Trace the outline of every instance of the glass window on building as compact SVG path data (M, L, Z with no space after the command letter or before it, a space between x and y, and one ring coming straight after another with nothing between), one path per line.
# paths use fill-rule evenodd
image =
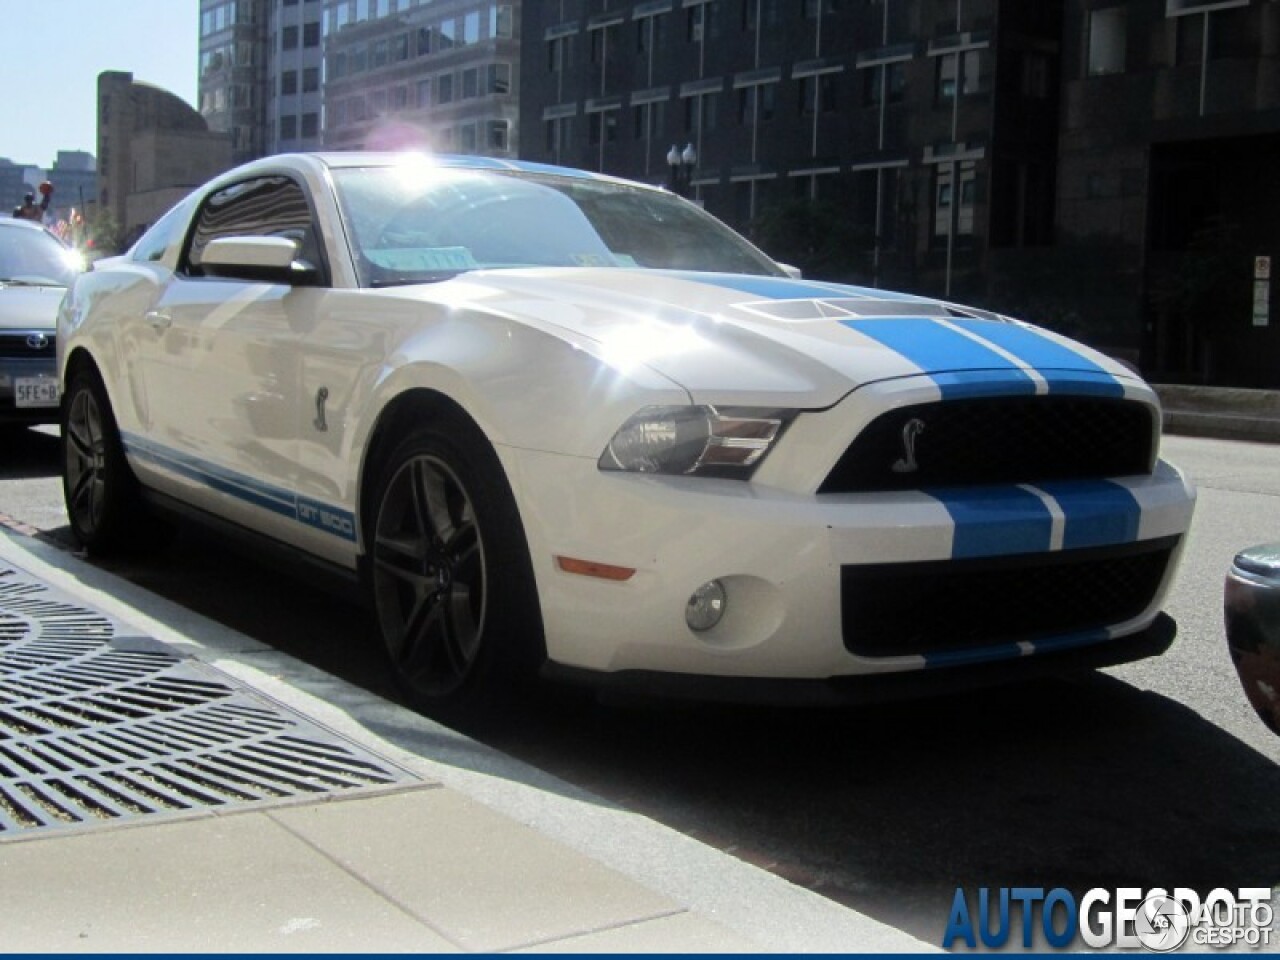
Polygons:
M478 44L480 37L480 11L474 11L465 15L462 22L462 43L466 45ZM473 142L474 140L474 129L473 131Z
M371 58L370 63L371 69L376 69L387 65L388 61L388 41L384 39L373 43L371 50Z
M863 99L865 105L879 105L886 89L888 94L886 103L897 103L902 101L905 93L906 79L905 63L901 62L876 65L866 69L864 78Z
M296 70L286 70L281 72L280 77L280 92L281 96L296 94L298 89L298 75Z
M717 124L718 102L718 93L708 93L699 95L689 96L684 99L684 127L686 134L694 135L711 131L715 129Z
M942 163L936 166L935 181L934 235L939 238L949 236L954 221L956 237L972 235L974 231L974 209L976 194L976 165L974 161L963 161L958 164ZM955 204L957 189L957 172L959 183L959 203Z
M502 120L488 121L487 128L487 148L494 151L507 151L509 147L509 126L508 121Z
M1127 10L1123 7L1117 6L1093 10L1089 13L1087 70L1089 76L1095 76L1120 73L1125 71L1127 35Z
M391 58L393 62L401 62L407 60L409 56L409 34L401 34L391 39Z
M1209 18L1209 59L1255 59L1261 55L1260 39L1254 26L1251 8L1240 7L1232 9L1225 9L1206 14Z
M319 89L319 67L306 67L302 73L302 88L303 92L313 92Z
M982 92L984 84L981 69L982 59L980 50L971 50L960 53L951 53L937 57L936 74L936 99L940 101L949 100L955 97L958 88L964 97Z
M494 63L487 66L487 76L486 93L492 95L504 95L511 92L511 63Z
M494 38L511 38L513 34L513 9L511 4L491 4L489 10L489 37Z
M299 44L299 31L297 26L285 26L281 32L281 49L286 50L297 49Z
M459 149L466 153L475 153L477 146L477 136L476 125L473 123L459 125L458 132L458 143Z
M294 115L287 115L280 118L280 139L286 141L296 139L297 133L297 117Z
M552 73L557 73L565 71L572 65L572 36L564 36L548 40L548 70Z
M417 83L417 106L421 108L429 106L431 102L431 78L422 78Z
M318 113L314 112L303 113L301 120L301 136L304 138L314 138L318 136L319 130Z
M398 85L391 90L390 103L392 110L399 111L406 109L408 105L408 87L405 85Z
M441 105L450 103L454 100L453 93L453 76L450 74L442 74L437 78L436 87L436 104Z
M479 68L469 68L462 71L461 78L461 99L469 99L477 97L479 93Z
M617 117L618 111L614 110L594 112L588 115L588 142L592 145L598 145L603 142L608 143L617 142Z
M313 22L306 23L303 28L303 46L307 48L317 48L320 44L320 24L318 20Z

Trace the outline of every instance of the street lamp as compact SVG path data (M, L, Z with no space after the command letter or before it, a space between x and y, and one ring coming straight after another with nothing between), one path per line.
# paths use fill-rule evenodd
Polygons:
M681 150L676 145L672 145L666 158L671 170L671 188L678 196L688 196L692 173L697 161L697 153L694 147L690 142Z

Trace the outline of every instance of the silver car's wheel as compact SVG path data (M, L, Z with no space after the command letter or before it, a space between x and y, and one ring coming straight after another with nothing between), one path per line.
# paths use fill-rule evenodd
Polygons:
M104 435L101 410L92 391L85 389L74 392L69 404L65 442L66 507L74 529L91 535L101 527L106 507L106 443Z
M506 696L541 661L543 648L540 612L522 525L496 456L475 429L459 421L417 429L398 445L384 463L367 529L368 571L381 634L396 678L409 701L421 711L450 720L501 719Z
M391 479L382 498L375 534L373 576L384 637L395 668L405 681L428 698L447 696L464 684L475 664L485 626L488 579L485 552L471 498L454 472L436 456L418 455L403 462Z
M142 531L150 525L137 497L137 485L127 463L112 411L100 378L92 368L81 367L70 376L62 411L63 490L65 504L72 531L81 544L93 553L108 554L125 547L128 538L140 543Z

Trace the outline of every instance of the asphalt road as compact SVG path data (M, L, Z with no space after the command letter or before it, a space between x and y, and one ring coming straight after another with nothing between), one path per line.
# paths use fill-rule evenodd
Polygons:
M1187 469L1201 489L1195 523L1169 609L1180 625L1179 639L1165 657L1070 680L912 704L834 711L750 709L635 702L600 704L581 696L551 693L529 706L514 729L482 737L504 751L932 942L940 943L956 887L1063 886L1080 893L1095 886L1228 888L1280 885L1280 745L1245 704L1225 650L1220 587L1232 555L1247 544L1280 538L1280 446L1167 437L1164 454ZM366 614L328 591L235 551L208 536L184 530L166 557L112 568L142 586L385 696L393 697ZM52 437L29 431L0 454L0 512L61 541L66 538Z

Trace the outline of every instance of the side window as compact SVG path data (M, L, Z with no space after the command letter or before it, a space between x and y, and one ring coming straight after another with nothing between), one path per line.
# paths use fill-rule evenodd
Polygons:
M297 240L299 244L298 258L308 261L318 269L324 269L317 235L309 203L301 187L289 177L273 176L243 181L216 192L206 199L198 215L179 269L190 276L204 276L200 259L207 244L217 238L235 236L282 236Z
M176 238L177 233L185 226L187 219L185 215L187 204L180 204L171 209L140 237L130 252L129 258L136 261L159 261Z

